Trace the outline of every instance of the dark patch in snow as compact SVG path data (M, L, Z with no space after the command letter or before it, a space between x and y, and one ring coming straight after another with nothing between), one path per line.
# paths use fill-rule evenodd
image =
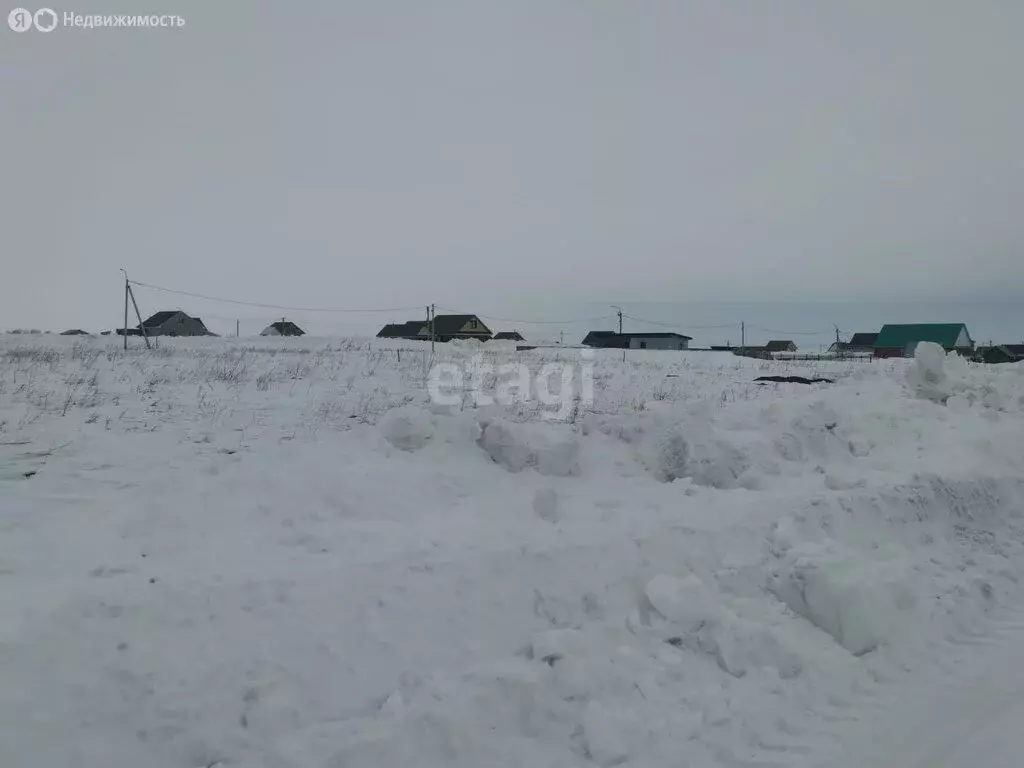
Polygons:
M755 382L768 382L791 383L811 384L816 383L835 383L835 380L824 378L815 378L811 379L799 376L762 376L755 379Z

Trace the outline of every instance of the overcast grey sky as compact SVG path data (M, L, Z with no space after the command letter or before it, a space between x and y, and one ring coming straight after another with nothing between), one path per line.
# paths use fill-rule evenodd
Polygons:
M260 302L336 307L417 307L428 302L485 312L531 301L674 301L1020 297L1024 286L1024 98L1024 3L1019 0L707 0L316 0L280 2L84 0L57 13L177 13L187 21L182 29L57 29L52 33L0 31L0 95L2 267L0 274L0 327L112 327L121 315L120 266L142 282ZM149 294L145 312L190 301Z

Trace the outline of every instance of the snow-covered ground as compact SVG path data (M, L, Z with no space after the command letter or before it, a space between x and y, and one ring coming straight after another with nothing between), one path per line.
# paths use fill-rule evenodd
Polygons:
M0 349L0 766L313 768L659 766L952 766L954 727L934 728L940 709L952 725L967 695L981 712L1019 711L1024 675L999 675L1024 660L1017 635L1024 626L1024 365L980 367L923 353L920 361L765 362L708 352L603 352L585 362L577 349L516 352L513 346L485 345L487 360L541 367L550 361L593 365L593 399L553 422L534 400L486 407L431 404L427 383L436 362L462 364L481 351L474 345L426 345L338 339L183 339L123 352L118 340L5 337ZM764 374L827 376L836 384L754 384ZM994 750L1006 730L986 720Z

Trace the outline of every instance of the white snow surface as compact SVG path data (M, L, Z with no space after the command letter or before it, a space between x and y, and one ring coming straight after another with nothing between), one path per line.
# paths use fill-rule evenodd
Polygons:
M561 422L543 418L540 405L442 407L431 404L426 386L430 364L487 357L530 365L578 360L579 350L516 351L508 346L428 344L328 339L162 339L157 350L121 349L117 339L0 338L0 766L315 768L660 766L940 765L908 756L960 716L954 701L907 745L899 725L934 697L927 686L987 652L980 636L1006 649L1004 663L958 686L984 712L1023 711L1024 672L995 686L999 669L1024 666L1016 631L1024 628L1024 365L979 367L921 345L914 360L837 362L755 361L717 352L599 353L594 361L595 398ZM766 373L834 377L836 384L754 384ZM1008 753L1002 719L985 721L990 743Z

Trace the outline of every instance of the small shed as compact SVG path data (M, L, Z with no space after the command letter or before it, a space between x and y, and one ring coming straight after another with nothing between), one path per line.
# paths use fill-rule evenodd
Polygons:
M494 335L493 340L502 340L525 341L525 338L517 331L500 331Z

